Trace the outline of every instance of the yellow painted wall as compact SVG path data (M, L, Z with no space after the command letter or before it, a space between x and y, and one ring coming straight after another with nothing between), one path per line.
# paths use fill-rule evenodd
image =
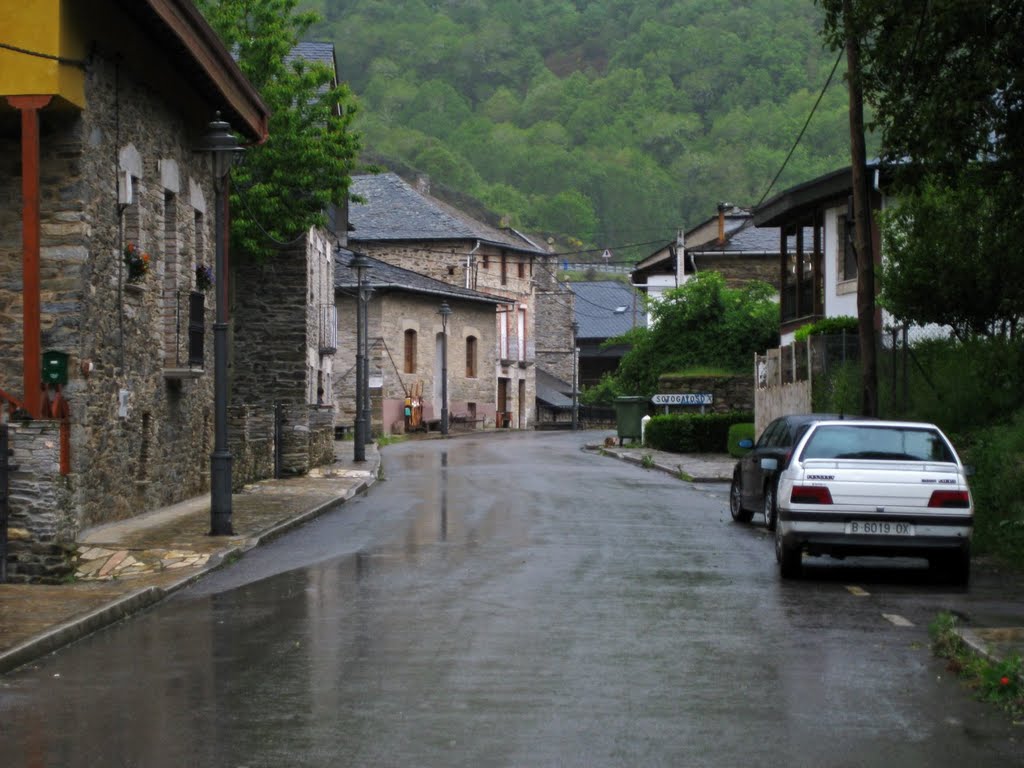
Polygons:
M75 0L18 0L0 2L0 43L35 52L80 61L86 57L86 45L79 32L74 10ZM78 107L85 107L84 73L80 67L48 59L0 48L0 96L17 95L54 95Z

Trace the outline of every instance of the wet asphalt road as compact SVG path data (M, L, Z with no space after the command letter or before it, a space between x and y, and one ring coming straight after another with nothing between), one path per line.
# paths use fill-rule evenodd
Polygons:
M864 564L808 568L809 579L780 583L770 541L758 524L740 527L729 519L725 485L694 486L657 472L578 450L586 434L513 434L393 445L382 451L386 479L365 496L242 559L157 607L0 680L0 765L7 766L896 766L1007 766L1024 764L1024 729L970 696L928 651L926 626L939 610L1005 598L1002 587L977 579L968 592L933 583L912 561L881 570Z

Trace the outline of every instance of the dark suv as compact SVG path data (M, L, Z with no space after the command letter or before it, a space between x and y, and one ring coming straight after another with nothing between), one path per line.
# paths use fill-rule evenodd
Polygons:
M763 511L766 529L774 531L777 520L777 506L776 491L779 473L788 466L792 449L809 426L816 421L843 418L834 414L799 414L779 417L771 422L762 433L756 443L741 441L739 446L752 448L735 466L730 492L730 510L733 519L739 522L749 522L757 510ZM762 459L775 459L766 467L762 467Z

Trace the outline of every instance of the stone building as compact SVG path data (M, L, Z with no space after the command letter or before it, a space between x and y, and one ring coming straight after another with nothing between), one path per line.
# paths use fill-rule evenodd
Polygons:
M0 49L0 156L13 174L0 176L0 296L6 320L0 327L0 385L18 468L11 483L9 579L44 580L59 578L65 568L61 550L84 527L131 516L194 496L208 489L213 426L213 288L202 280L213 263L215 211L210 157L193 151L217 111L246 142L266 139L267 109L210 27L189 0L139 0L130 4L98 0L94 3L31 3L5 8L4 40L18 49Z
M480 349L480 363L495 367L495 389L489 398L477 407L493 408L499 425L522 429L531 426L535 418L536 380L534 366L536 360L534 282L538 270L552 259L545 250L514 229L495 227L476 220L429 194L429 182L422 177L415 188L393 173L353 177L352 192L362 201L349 206L349 246L387 263L448 283L505 299L495 313L495 346Z
M334 295L335 246L343 241L340 212L332 208L326 212L327 228L312 227L293 244L279 247L273 256L259 263L252 259L236 259L233 274L233 364L232 387L234 430L239 439L235 450L236 481L279 475L303 474L312 468L334 460L333 371L338 329ZM309 41L298 43L286 60L300 60L329 68L336 86L338 80L334 43Z
M493 356L486 353L497 348L495 310L505 305L506 299L467 289L371 258L364 279L364 290L370 289L367 305L367 343L371 404L371 433L398 434L422 424L423 428L440 419L442 406L441 370L447 367L449 423L474 428L494 427L496 420L497 370ZM355 422L356 299L359 281L350 266L352 251L338 250L335 281L339 328L338 368L334 400L340 425L349 426ZM442 358L442 302L452 311L447 320L447 361ZM420 409L411 425L412 414L405 414L406 400L418 401L408 406Z
M680 234L676 242L664 245L636 265L630 278L649 298L656 299L666 291L679 287L699 271L716 271L722 274L728 286L734 288L752 280L760 280L778 288L780 284L778 270L780 250L778 229L755 227L752 211L725 203L718 205L717 215Z

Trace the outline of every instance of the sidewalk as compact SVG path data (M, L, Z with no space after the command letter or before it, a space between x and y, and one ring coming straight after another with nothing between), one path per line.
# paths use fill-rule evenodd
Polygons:
M78 541L81 560L75 581L64 585L0 584L0 674L46 654L152 604L181 589L227 561L331 509L370 487L378 477L380 458L375 444L366 445L366 462L351 461L352 442L336 442L337 461L302 477L262 481L232 496L233 537L210 537L210 497L206 495L134 518L82 531Z

